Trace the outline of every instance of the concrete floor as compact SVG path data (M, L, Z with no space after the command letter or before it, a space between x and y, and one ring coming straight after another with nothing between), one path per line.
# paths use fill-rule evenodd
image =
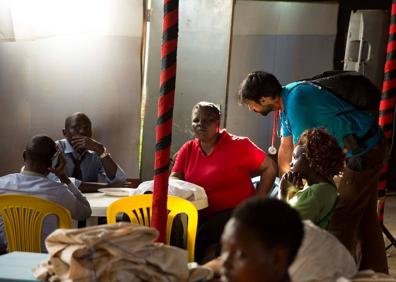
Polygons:
M388 195L386 199L385 205L384 222L385 227L389 230L392 235L396 238L396 193L391 193L393 194ZM389 270L391 275L396 278L396 248L395 246L391 246L387 251L388 262ZM391 243L390 242L384 235L386 247L387 246Z

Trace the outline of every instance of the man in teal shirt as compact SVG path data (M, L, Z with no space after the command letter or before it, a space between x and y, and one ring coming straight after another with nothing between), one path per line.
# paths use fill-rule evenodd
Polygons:
M366 112L357 108L330 92L310 82L298 81L282 87L274 75L262 71L258 71L249 74L242 83L239 93L242 103L246 104L250 110L265 116L272 111L281 111L281 120L282 136L278 154L278 164L281 175L288 170L294 145L304 130L311 128L324 128L337 139L338 143L347 155L347 165L343 172L343 176L339 186L340 200L329 226L329 230L355 255L357 238L361 239L362 255L360 269L372 269L378 272L388 273L384 244L380 227L376 214L377 188L379 173L387 156L386 144L381 131L373 117Z
M377 144L382 137L382 133L377 126L372 116L361 110L360 110L321 87L309 82L298 81L298 82L291 83L282 88L281 94L284 110L282 111L281 122L282 137L293 136L293 145L297 142L301 134L305 129L314 128L324 128L337 139L338 143L341 148L345 147L344 141L345 136L354 135L361 140L366 134L368 129L374 126L374 132L364 140L359 152L348 151L346 156L359 155L363 155Z

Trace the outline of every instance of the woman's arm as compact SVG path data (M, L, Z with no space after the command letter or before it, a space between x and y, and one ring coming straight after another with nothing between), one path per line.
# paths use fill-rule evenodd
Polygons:
M256 193L260 195L267 195L271 190L273 186L277 173L277 167L275 162L271 157L267 156L259 168L259 172L261 177L259 187L258 185L257 191Z
M278 199L280 200L287 201L287 199L289 183L286 179L285 176L287 174L284 174L281 179L280 183L280 187L278 195Z
M288 173L283 174L283 175L280 182L280 190L278 195L278 199L288 201L294 196L296 192L302 189L304 185L303 182L303 178L301 174L296 172L290 171L286 172Z
M182 180L184 180L184 176L183 173L179 172L173 172L170 174L170 178L174 178Z
M204 266L209 268L213 271L214 275L213 280L210 281L220 281L220 275L221 277L220 271L222 264L221 257L218 257L210 261L205 264L204 265Z
M291 162L293 149L293 141L292 136L288 136L286 137L282 137L281 139L281 143L279 149L278 156L278 160L279 176L282 177L282 175L288 171L289 171L290 167L289 163Z

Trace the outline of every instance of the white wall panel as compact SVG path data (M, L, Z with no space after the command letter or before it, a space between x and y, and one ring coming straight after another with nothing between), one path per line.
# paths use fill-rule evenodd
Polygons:
M140 114L140 37L142 9L140 1L125 1L128 5L121 6L130 13L129 17L134 17L133 21L126 21L124 16L122 21L114 24L128 24L127 28L134 28L139 36L62 36L31 41L10 42L0 43L0 131L0 175L18 171L22 164L22 153L26 143L32 135L43 133L55 139L62 138L62 131L65 117L74 112L79 111L85 112L93 122L94 137L101 141L106 145L113 157L124 169L129 177L138 177L138 153ZM137 19L141 18L139 24L134 26L128 25Z
M179 2L179 32L175 104L173 122L172 153L176 152L182 144L193 137L191 130L191 112L193 105L200 101L205 100L217 103L224 109L226 93L228 58L231 24L232 0L187 0ZM143 133L142 170L142 178L146 180L153 177L155 138L155 130L157 107L157 101L159 94L160 57L162 10L163 1L157 0L152 0L152 15L150 25L150 30L147 78L147 99Z
M272 114L264 118L252 112L248 112L247 108L239 105L237 95L240 83L249 72L263 70L275 74L282 84L306 77L312 76L318 73L332 68L333 47L336 33L336 24L338 5L334 3L308 3L264 1L236 1L235 10L230 67L229 97L228 102L227 129L237 134L250 137L257 145L266 150L271 143L272 123Z

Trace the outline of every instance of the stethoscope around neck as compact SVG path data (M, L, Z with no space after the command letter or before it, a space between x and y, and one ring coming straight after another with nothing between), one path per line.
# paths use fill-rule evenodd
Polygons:
M274 156L277 154L277 150L275 146L275 139L277 135L277 119L279 114L279 110L278 110L274 112L273 119L272 136L271 141L271 145L268 149L268 153L273 156Z

